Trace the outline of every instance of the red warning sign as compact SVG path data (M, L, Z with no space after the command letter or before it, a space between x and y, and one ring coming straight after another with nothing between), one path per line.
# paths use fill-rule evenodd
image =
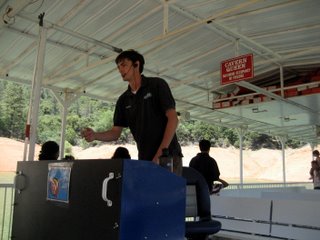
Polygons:
M253 78L254 74L253 63L253 54L246 54L248 55L243 55L238 57L226 60L222 62L221 63L221 85L229 84L230 83L244 80Z

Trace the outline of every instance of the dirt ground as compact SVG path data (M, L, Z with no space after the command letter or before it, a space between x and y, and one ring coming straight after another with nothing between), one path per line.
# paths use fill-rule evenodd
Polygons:
M243 150L243 174L245 179L267 181L283 181L283 171L282 154L280 150L261 149L257 151ZM307 145L299 149L287 149L285 155L286 179L291 182L302 181L310 181L308 173L310 168L310 161L312 160L311 147ZM240 175L240 153L239 149L231 148L211 148L210 154L217 162L223 179L237 179ZM24 142L14 140L0 137L0 172L11 171L15 171L17 161L23 160ZM73 154L77 160L86 159L107 159L111 157L115 149L118 145L107 144L97 147L93 147L85 149L78 147L72 147ZM198 146L183 146L183 165L187 166L191 158L199 152ZM121 145L128 148L132 158L137 160L137 150L135 145ZM35 158L39 155L40 146L36 145Z

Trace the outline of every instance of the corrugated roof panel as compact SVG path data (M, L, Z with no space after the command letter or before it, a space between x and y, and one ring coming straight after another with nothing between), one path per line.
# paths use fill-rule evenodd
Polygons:
M255 77L248 81L255 86L262 87L274 85L280 86L280 66L283 66L284 85L293 84L303 77L320 69L319 47L320 31L320 20L318 12L320 2L316 0L302 1L273 0L265 1L226 0L216 1L196 1L188 0L168 1L168 20L164 11L163 1L123 0L101 1L74 0L33 1L13 18L7 19L10 24L0 23L0 77L3 79L32 84L39 30L38 15L45 11L45 26L48 30L43 86L58 91L86 91L86 95L114 102L127 86L122 80L114 63L117 53L115 48L129 49L134 48L144 54L146 60L145 75L163 77L171 87L177 102L178 110L188 110L192 117L216 124L232 127L247 126L249 130L254 130L270 134L281 134L312 142L319 140L315 132L320 123L319 116L313 112L319 112L319 93L288 99L278 99L269 103L260 103L258 108L267 107L269 112L258 114L252 114L252 108L259 105L250 104L246 106L212 109L212 102L222 96L218 94L232 94L237 85L227 86L220 86L220 62L238 55L253 53L255 66ZM167 21L167 32L163 34L164 25ZM306 130L310 138L300 132ZM7 7L3 3L1 12ZM300 110L297 104L304 106Z

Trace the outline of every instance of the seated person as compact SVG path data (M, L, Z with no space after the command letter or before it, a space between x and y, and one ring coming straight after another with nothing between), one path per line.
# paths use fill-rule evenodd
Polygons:
M62 159L65 160L70 160L71 161L75 160L74 156L70 155L64 155L66 156Z
M314 185L314 189L319 190L320 188L320 166L319 166L317 161L315 160L311 161L310 177L311 175L310 179L312 179Z
M195 169L203 175L207 183L210 194L212 194L218 192L223 188L228 186L228 183L220 178L220 172L217 163L214 158L210 157L209 153L211 146L211 145L210 141L204 139L199 142L199 147L201 152L197 154L194 158L192 158L189 164L189 167L191 167ZM213 182L215 181L220 181L220 186L219 184L214 186Z
M127 148L123 147L120 147L116 148L116 149L112 157L110 158L113 159L131 159L131 157Z

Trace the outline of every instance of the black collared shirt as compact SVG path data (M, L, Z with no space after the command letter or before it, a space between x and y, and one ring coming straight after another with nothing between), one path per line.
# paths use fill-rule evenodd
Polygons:
M152 160L158 149L161 143L167 122L167 118L165 112L169 109L175 108L175 102L168 84L163 79L154 77L154 78L142 76L141 86L135 95L132 93L130 87L120 96L117 102L114 117L114 126L129 127L132 134L137 144L139 155L139 159L144 160ZM182 156L181 149L175 134L169 148L170 153L174 156Z
M197 154L194 158L192 158L189 164L189 167L191 167L195 169L201 173L204 177L207 183L210 193L212 190L213 185L213 181L214 181L218 180L220 176L220 172L217 164L214 158L210 157L209 153L203 152L202 152Z

